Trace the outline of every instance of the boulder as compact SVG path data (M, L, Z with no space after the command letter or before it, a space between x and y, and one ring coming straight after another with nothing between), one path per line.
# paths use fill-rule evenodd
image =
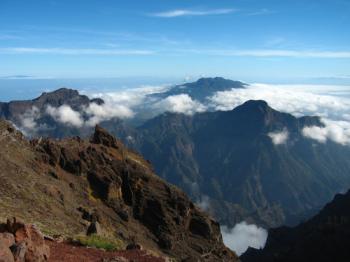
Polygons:
M0 241L0 262L14 262L14 258L11 252L11 251L7 245L7 244Z
M15 218L11 219L8 219L6 224L7 232L13 234L15 242L11 247L12 253L14 254L16 262L23 262L21 261L30 262L43 262L48 260L49 256L49 247L45 243L43 234L40 231L35 225L27 224L22 223L24 222L19 221ZM11 237L8 236L8 241L11 242Z
M5 232L6 233L0 233L0 244L2 244L8 247L8 248L12 246L14 243L15 245L15 239L13 234Z
M87 234L88 236L91 235L95 234L98 235L102 235L102 230L100 225L99 222L95 221L96 222L92 222L89 226L87 230Z

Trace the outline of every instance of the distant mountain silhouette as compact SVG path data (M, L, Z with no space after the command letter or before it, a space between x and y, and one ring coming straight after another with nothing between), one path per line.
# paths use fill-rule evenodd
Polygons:
M204 102L206 98L211 96L220 91L226 91L230 90L234 88L244 88L248 85L242 82L230 80L220 77L215 77L213 78L201 78L194 82L188 83L184 83L184 84L171 87L168 91L156 94L152 94L151 96L161 98L165 98L169 96L177 95L181 94L185 94L189 95L192 99L197 100L201 102Z

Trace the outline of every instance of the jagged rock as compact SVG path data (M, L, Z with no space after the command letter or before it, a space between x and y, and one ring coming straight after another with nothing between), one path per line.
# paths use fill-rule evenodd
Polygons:
M13 251L16 261L22 261L24 256L25 262L43 262L48 260L49 256L49 247L45 243L43 234L39 230L35 225L25 224L15 218L11 219L8 219L6 225L7 232L13 234L16 243L11 246L11 250Z
M99 215L97 210L90 211L83 207L79 207L77 210L82 213L82 219L83 219L90 222L101 222L101 220L100 215Z
M90 141L95 144L101 144L108 147L113 147L118 149L120 147L120 143L115 137L110 134L104 129L101 127L97 125L95 129L95 132Z
M350 261L349 243L350 235L350 191L344 194L337 194L331 202L326 205L317 215L295 227L287 227L285 226L269 230L267 241L263 249L258 249L250 248L240 257L243 262L275 262L279 261L288 262L307 262L311 261L324 262L334 261L341 262L345 262Z
M87 235L91 235L93 234L98 235L102 235L102 230L100 225L99 222L95 221L96 222L92 222L89 226L87 230Z

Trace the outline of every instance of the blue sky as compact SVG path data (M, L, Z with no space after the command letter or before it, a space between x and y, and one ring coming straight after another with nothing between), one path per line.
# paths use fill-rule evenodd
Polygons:
M346 82L350 82L350 1L346 0L238 0L234 1L184 0L173 1L159 0L122 1L114 0L0 0L0 78L10 78L20 76L26 76L42 78L141 77L183 78L187 76L222 76L249 81L272 80L281 81L291 79L340 79Z

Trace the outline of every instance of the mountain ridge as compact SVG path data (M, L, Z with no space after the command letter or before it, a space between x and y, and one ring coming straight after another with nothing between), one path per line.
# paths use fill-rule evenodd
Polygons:
M342 171L349 170L350 166L345 156L350 154L349 149L331 142L325 144L317 143L303 136L302 131L304 127L315 126L324 127L319 117L303 117L297 118L287 113L279 112L271 108L263 101L248 101L230 111L205 112L189 116L172 113L166 113L148 121L133 132L133 140L129 144L144 155L154 164L158 174L167 180L178 185L198 201L207 196L212 199L214 213L222 223L232 225L245 219L268 227L280 225L287 220L291 223L297 223L301 214L313 212L332 197L334 193L344 189L343 185L349 185L349 178ZM286 139L278 144L274 144L271 136L276 133L286 133ZM332 172L336 173L334 182L329 178ZM272 181L277 188L270 187ZM299 194L307 199L300 200ZM285 213L287 208L292 213ZM321 164L319 158L325 159ZM237 203L241 208L234 207ZM340 164L334 166L334 161ZM255 188L261 191L253 192Z
M179 259L201 259L205 261L237 261L235 254L224 246L218 223L196 207L182 191L164 181L153 173L151 165L136 153L128 150L120 141L98 126L90 140L84 140L78 137L55 140L45 138L28 141L23 135L7 122L0 120L0 166L2 170L0 177L2 188L0 192L0 219L4 219L10 214L29 222L35 222L44 233L50 235L58 234L71 237L86 231L90 223L91 217L95 217L107 235L127 242L138 241L145 249L152 250L163 256L175 257Z
M287 227L282 227L269 230L267 242L264 248L260 250L250 248L240 257L242 262L259 261L263 262L282 261L344 261L348 261L350 257L348 240L350 233L350 214L349 210L350 200L350 191L344 194L337 194L332 201L326 204L317 215L293 228Z

